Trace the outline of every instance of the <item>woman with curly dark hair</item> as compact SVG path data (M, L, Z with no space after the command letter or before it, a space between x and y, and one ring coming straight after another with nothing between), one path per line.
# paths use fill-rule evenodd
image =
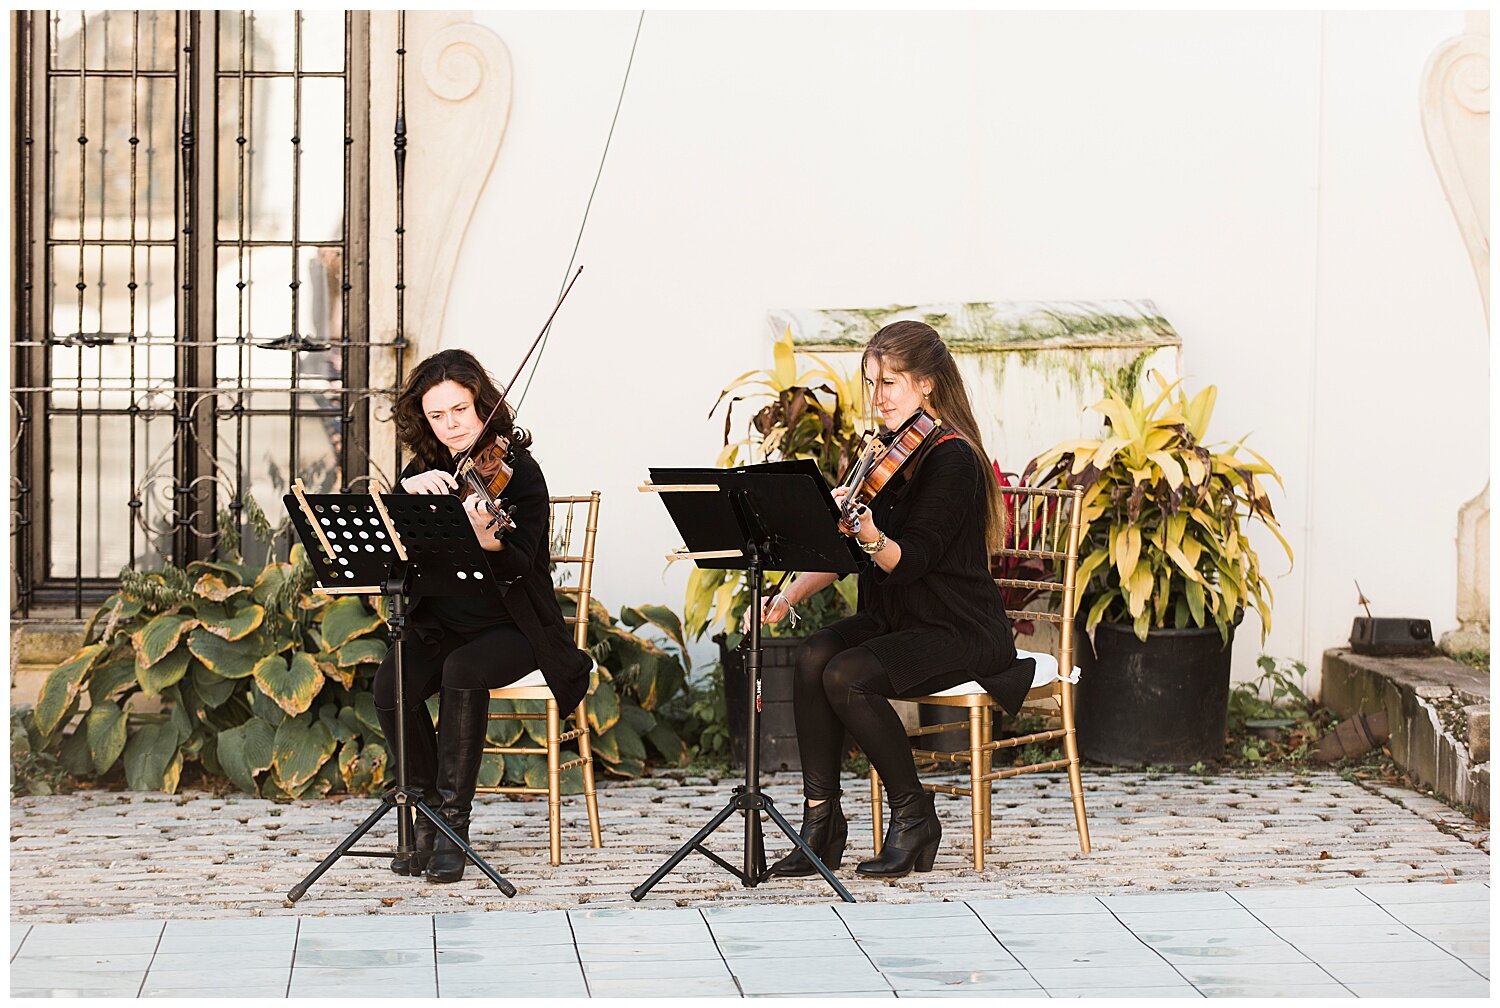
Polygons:
M495 589L470 596L419 598L410 606L404 665L407 779L458 835L466 840L486 733L490 690L506 686L540 669L561 710L574 710L587 691L593 660L575 646L555 596L549 572L548 491L541 468L531 454L531 434L515 426L512 410L483 366L469 352L452 348L427 357L412 371L398 397L395 413L397 437L415 456L401 474L400 490L417 494L447 494L462 489L455 472L458 456L491 453L503 456L514 472L503 494L515 527L501 536L482 500L472 494L463 502L479 545L487 552ZM394 858L391 869L399 874L424 875L432 882L461 880L466 860L462 850L420 815L415 822L416 851L412 859ZM388 741L396 737L394 657L389 654L378 670L374 684L377 713ZM440 692L439 722L435 732L424 700ZM499 406L487 428L483 422Z

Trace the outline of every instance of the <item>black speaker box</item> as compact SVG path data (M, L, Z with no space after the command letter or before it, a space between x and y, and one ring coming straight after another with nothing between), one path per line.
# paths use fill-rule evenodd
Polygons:
M1426 655L1435 653L1436 649L1429 620L1379 617L1355 617L1351 631L1350 646L1356 654L1373 655Z

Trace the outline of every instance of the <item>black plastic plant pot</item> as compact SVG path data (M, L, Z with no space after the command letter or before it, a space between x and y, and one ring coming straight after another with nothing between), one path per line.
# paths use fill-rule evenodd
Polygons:
M763 772L770 773L800 770L792 697L792 674L797 650L803 638L762 638L762 694L760 763ZM743 653L727 648L724 634L716 634L713 638L718 645L724 673L731 760L731 766L736 769L744 767L745 740L748 723L746 672Z
M1100 623L1093 633L1094 656L1078 683L1076 718L1081 756L1091 761L1113 765L1180 767L1221 760L1224 756L1233 628L1227 645L1222 642L1217 628L1152 629L1142 642L1127 624Z

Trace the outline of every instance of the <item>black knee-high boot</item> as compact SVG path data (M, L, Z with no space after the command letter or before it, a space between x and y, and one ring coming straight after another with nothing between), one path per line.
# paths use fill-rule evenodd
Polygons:
M435 731L424 702L416 702L405 706L406 776L408 787L416 791L424 803L435 810L438 802L436 787L437 752ZM410 858L396 856L391 863L391 871L403 875L421 875L432 851L437 829L424 815L414 815L415 854ZM375 707L391 758L394 762L397 736L396 725L396 709ZM392 762L391 777L396 778L395 766Z
M440 813L447 824L467 843L473 799L485 742L489 707L489 691L484 689L457 689L445 687L441 691L441 702L437 737L438 743L437 789L440 802ZM426 879L435 882L452 882L461 880L467 858L463 851L444 834L438 833L426 871Z

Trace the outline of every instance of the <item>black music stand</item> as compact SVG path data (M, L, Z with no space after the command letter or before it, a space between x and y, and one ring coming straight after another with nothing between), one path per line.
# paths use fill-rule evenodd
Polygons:
M390 602L388 622L395 655L396 739L386 741L395 744L396 785L384 795L378 808L347 836L309 875L288 892L288 901L295 902L341 857L409 858L414 853L412 813L424 816L464 852L465 856L508 897L514 897L517 889L484 860L406 784L405 700L403 658L407 599L426 596L465 595L499 590L459 499L449 495L377 494L307 494L299 479L283 500L318 578L317 592L325 594L383 594ZM397 851L356 851L353 846L391 810L397 810Z
M837 530L837 508L815 463L808 459L727 469L651 469L651 483L641 489L659 493L686 545L672 557L692 559L702 568L745 570L751 588L749 644L746 660L748 703L744 785L736 786L727 805L629 895L638 902L692 851L699 852L739 879L745 887L754 887L767 878L760 813L764 811L808 859L844 902L855 902L852 895L822 862L759 787L759 747L762 577L764 569L847 574L858 571L861 555L856 546ZM744 863L741 870L702 846L704 840L737 811L745 815Z

